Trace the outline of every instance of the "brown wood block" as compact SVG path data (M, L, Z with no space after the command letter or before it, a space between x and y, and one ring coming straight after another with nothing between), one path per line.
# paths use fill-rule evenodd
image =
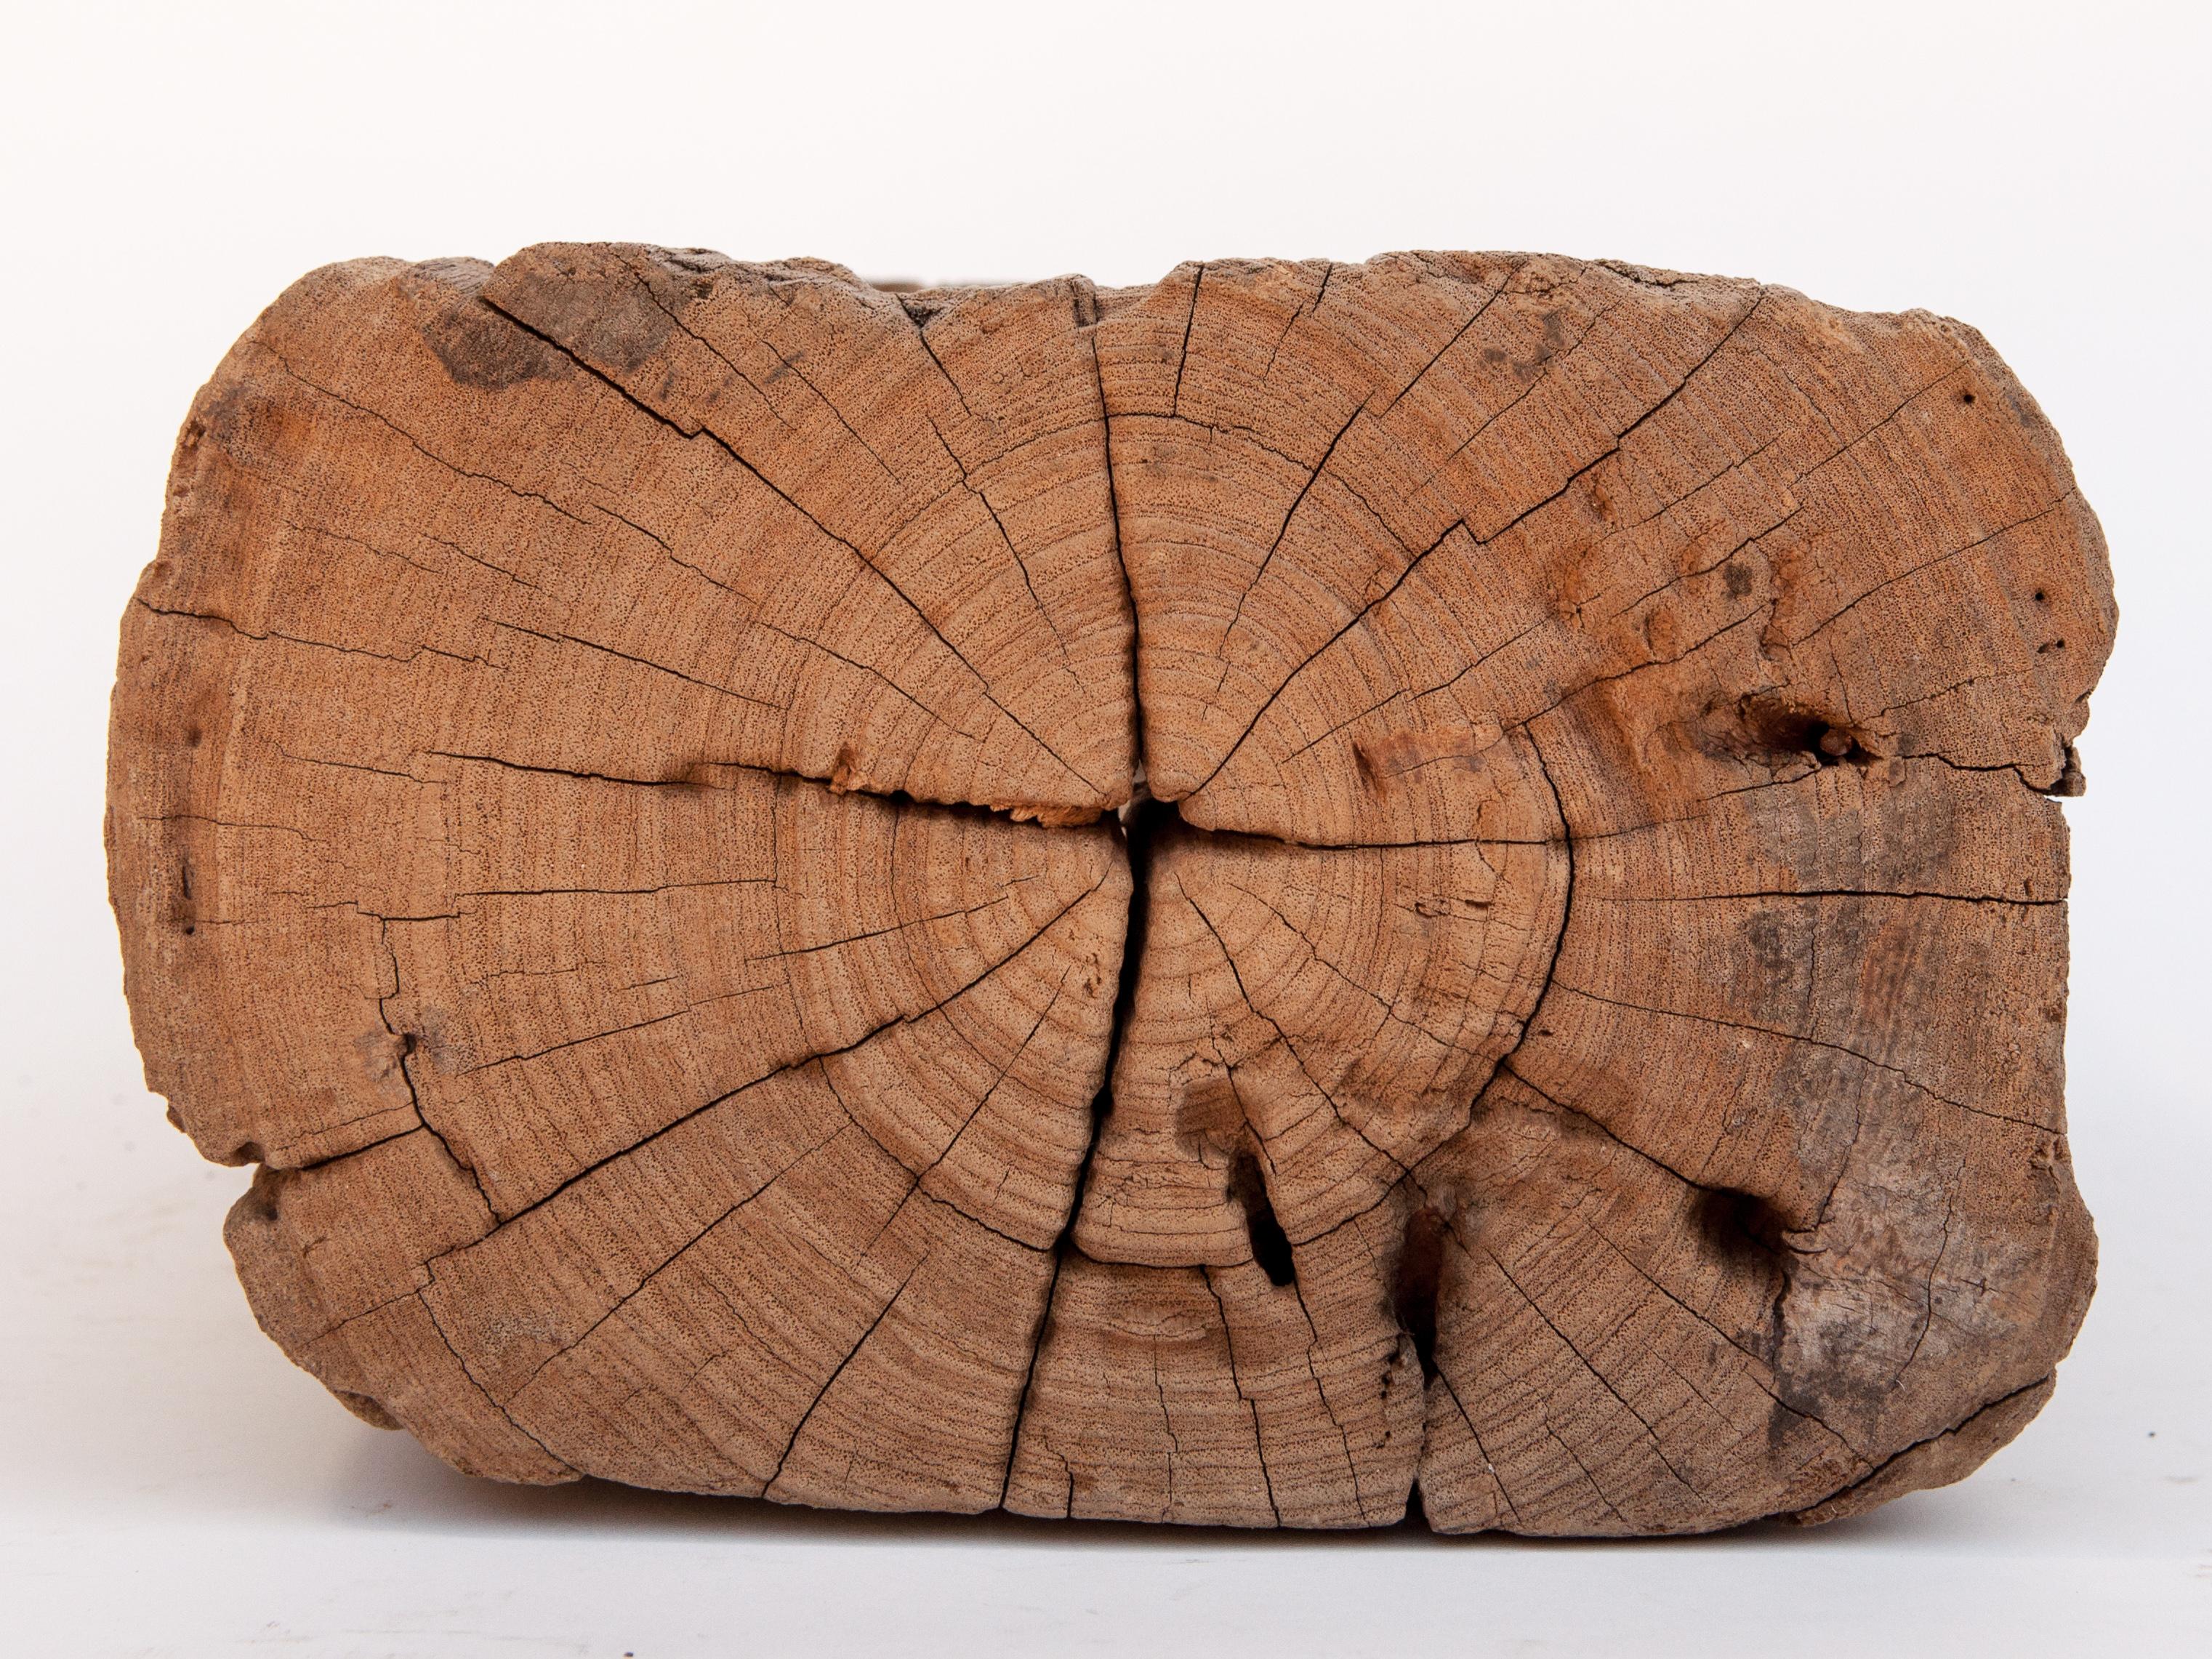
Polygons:
M585 1476L810 1504L1309 1528L1389 1524L1565 1535L1696 1532L1776 1515L1822 1521L1970 1473L2039 1408L2092 1292L2095 1241L2069 1173L2063 1109L2067 830L2057 806L2116 620L2103 544L2049 424L1978 334L1946 319L1840 313L1781 288L1549 257L1431 253L1184 265L1151 289L1052 283L893 294L815 260L758 266L647 246L544 246L503 263L359 261L310 274L253 325L197 400L177 446L160 551L126 614L113 709L107 842L134 1024L150 1083L207 1157L260 1166L227 1235L264 1328L352 1409L477 1474L536 1483Z

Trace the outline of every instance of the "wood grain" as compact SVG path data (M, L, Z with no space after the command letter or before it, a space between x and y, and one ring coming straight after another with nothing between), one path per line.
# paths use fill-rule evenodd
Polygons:
M1184 265L1152 289L1102 292L1083 280L892 294L816 260L746 265L696 251L553 245L502 263L356 261L304 277L246 332L196 402L178 443L160 550L125 617L110 752L110 877L147 1079L207 1157L259 1166L227 1235L262 1325L349 1407L477 1474L538 1483L585 1476L817 1504L1310 1528L1389 1524L1567 1536L1705 1531L1769 1516L1826 1520L1971 1472L2039 1408L2092 1291L2095 1241L2070 1176L2063 1110L2067 831L2058 806L2116 620L2103 543L2048 422L1978 334L1946 319L1841 313L1781 288L1548 257L1431 253Z

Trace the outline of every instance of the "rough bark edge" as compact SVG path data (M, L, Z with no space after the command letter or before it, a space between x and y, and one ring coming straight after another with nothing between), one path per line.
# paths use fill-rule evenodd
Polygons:
M447 1342L416 1287L345 1321L332 1320L304 1268L299 1243L285 1236L281 1195L289 1173L262 1167L226 1215L222 1237L255 1322L289 1362L314 1378L354 1416L378 1429L405 1431L434 1455L465 1474L513 1485L544 1486L573 1483L582 1475L516 1425L480 1387ZM352 1327L390 1314L410 1322L418 1349L433 1353L433 1370L414 1369L395 1389L387 1374L376 1394L367 1393L388 1370L356 1351Z
M1984 1406L1955 1426L1893 1455L1866 1477L1812 1507L1780 1517L1797 1526L1814 1526L1863 1515L1907 1493L1944 1486L1964 1480L2019 1434L2048 1401L2055 1389L2055 1372Z

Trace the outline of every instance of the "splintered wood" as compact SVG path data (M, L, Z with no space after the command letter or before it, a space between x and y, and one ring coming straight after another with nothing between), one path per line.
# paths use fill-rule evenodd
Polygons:
M1839 1516L1971 1471L2039 1408L2091 1295L2094 1246L2063 1132L2067 793L2115 616L2103 544L2049 424L1977 333L1938 317L1839 313L1779 288L1545 257L1452 254L1189 264L1144 290L1081 281L894 294L811 260L760 266L647 247L546 246L503 263L358 261L311 274L254 324L197 400L177 447L161 547L124 621L106 823L131 1004L149 1081L208 1158L260 1165L228 1237L263 1326L352 1408L473 1473L538 1483L583 1476L828 1505L1303 1527L1384 1525L1418 1508L1438 1530L1626 1535Z

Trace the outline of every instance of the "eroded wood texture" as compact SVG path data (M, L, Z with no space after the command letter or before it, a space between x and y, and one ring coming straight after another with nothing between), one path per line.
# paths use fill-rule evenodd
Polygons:
M1780 289L1543 257L1443 254L1183 266L1153 289L1101 293L1082 280L894 295L816 261L748 266L697 252L556 245L503 263L357 261L304 278L233 349L180 435L161 550L125 617L111 750L109 852L133 1016L150 1081L208 1157L261 1166L228 1235L262 1324L349 1406L468 1469L515 1480L612 1480L834 1505L1328 1528L1395 1522L1556 1535L1696 1531L1778 1514L1822 1520L1970 1472L2039 1408L2091 1293L2094 1249L2063 1138L2065 793L2115 616L2101 540L2044 417L1977 334L1940 318L1842 313Z

